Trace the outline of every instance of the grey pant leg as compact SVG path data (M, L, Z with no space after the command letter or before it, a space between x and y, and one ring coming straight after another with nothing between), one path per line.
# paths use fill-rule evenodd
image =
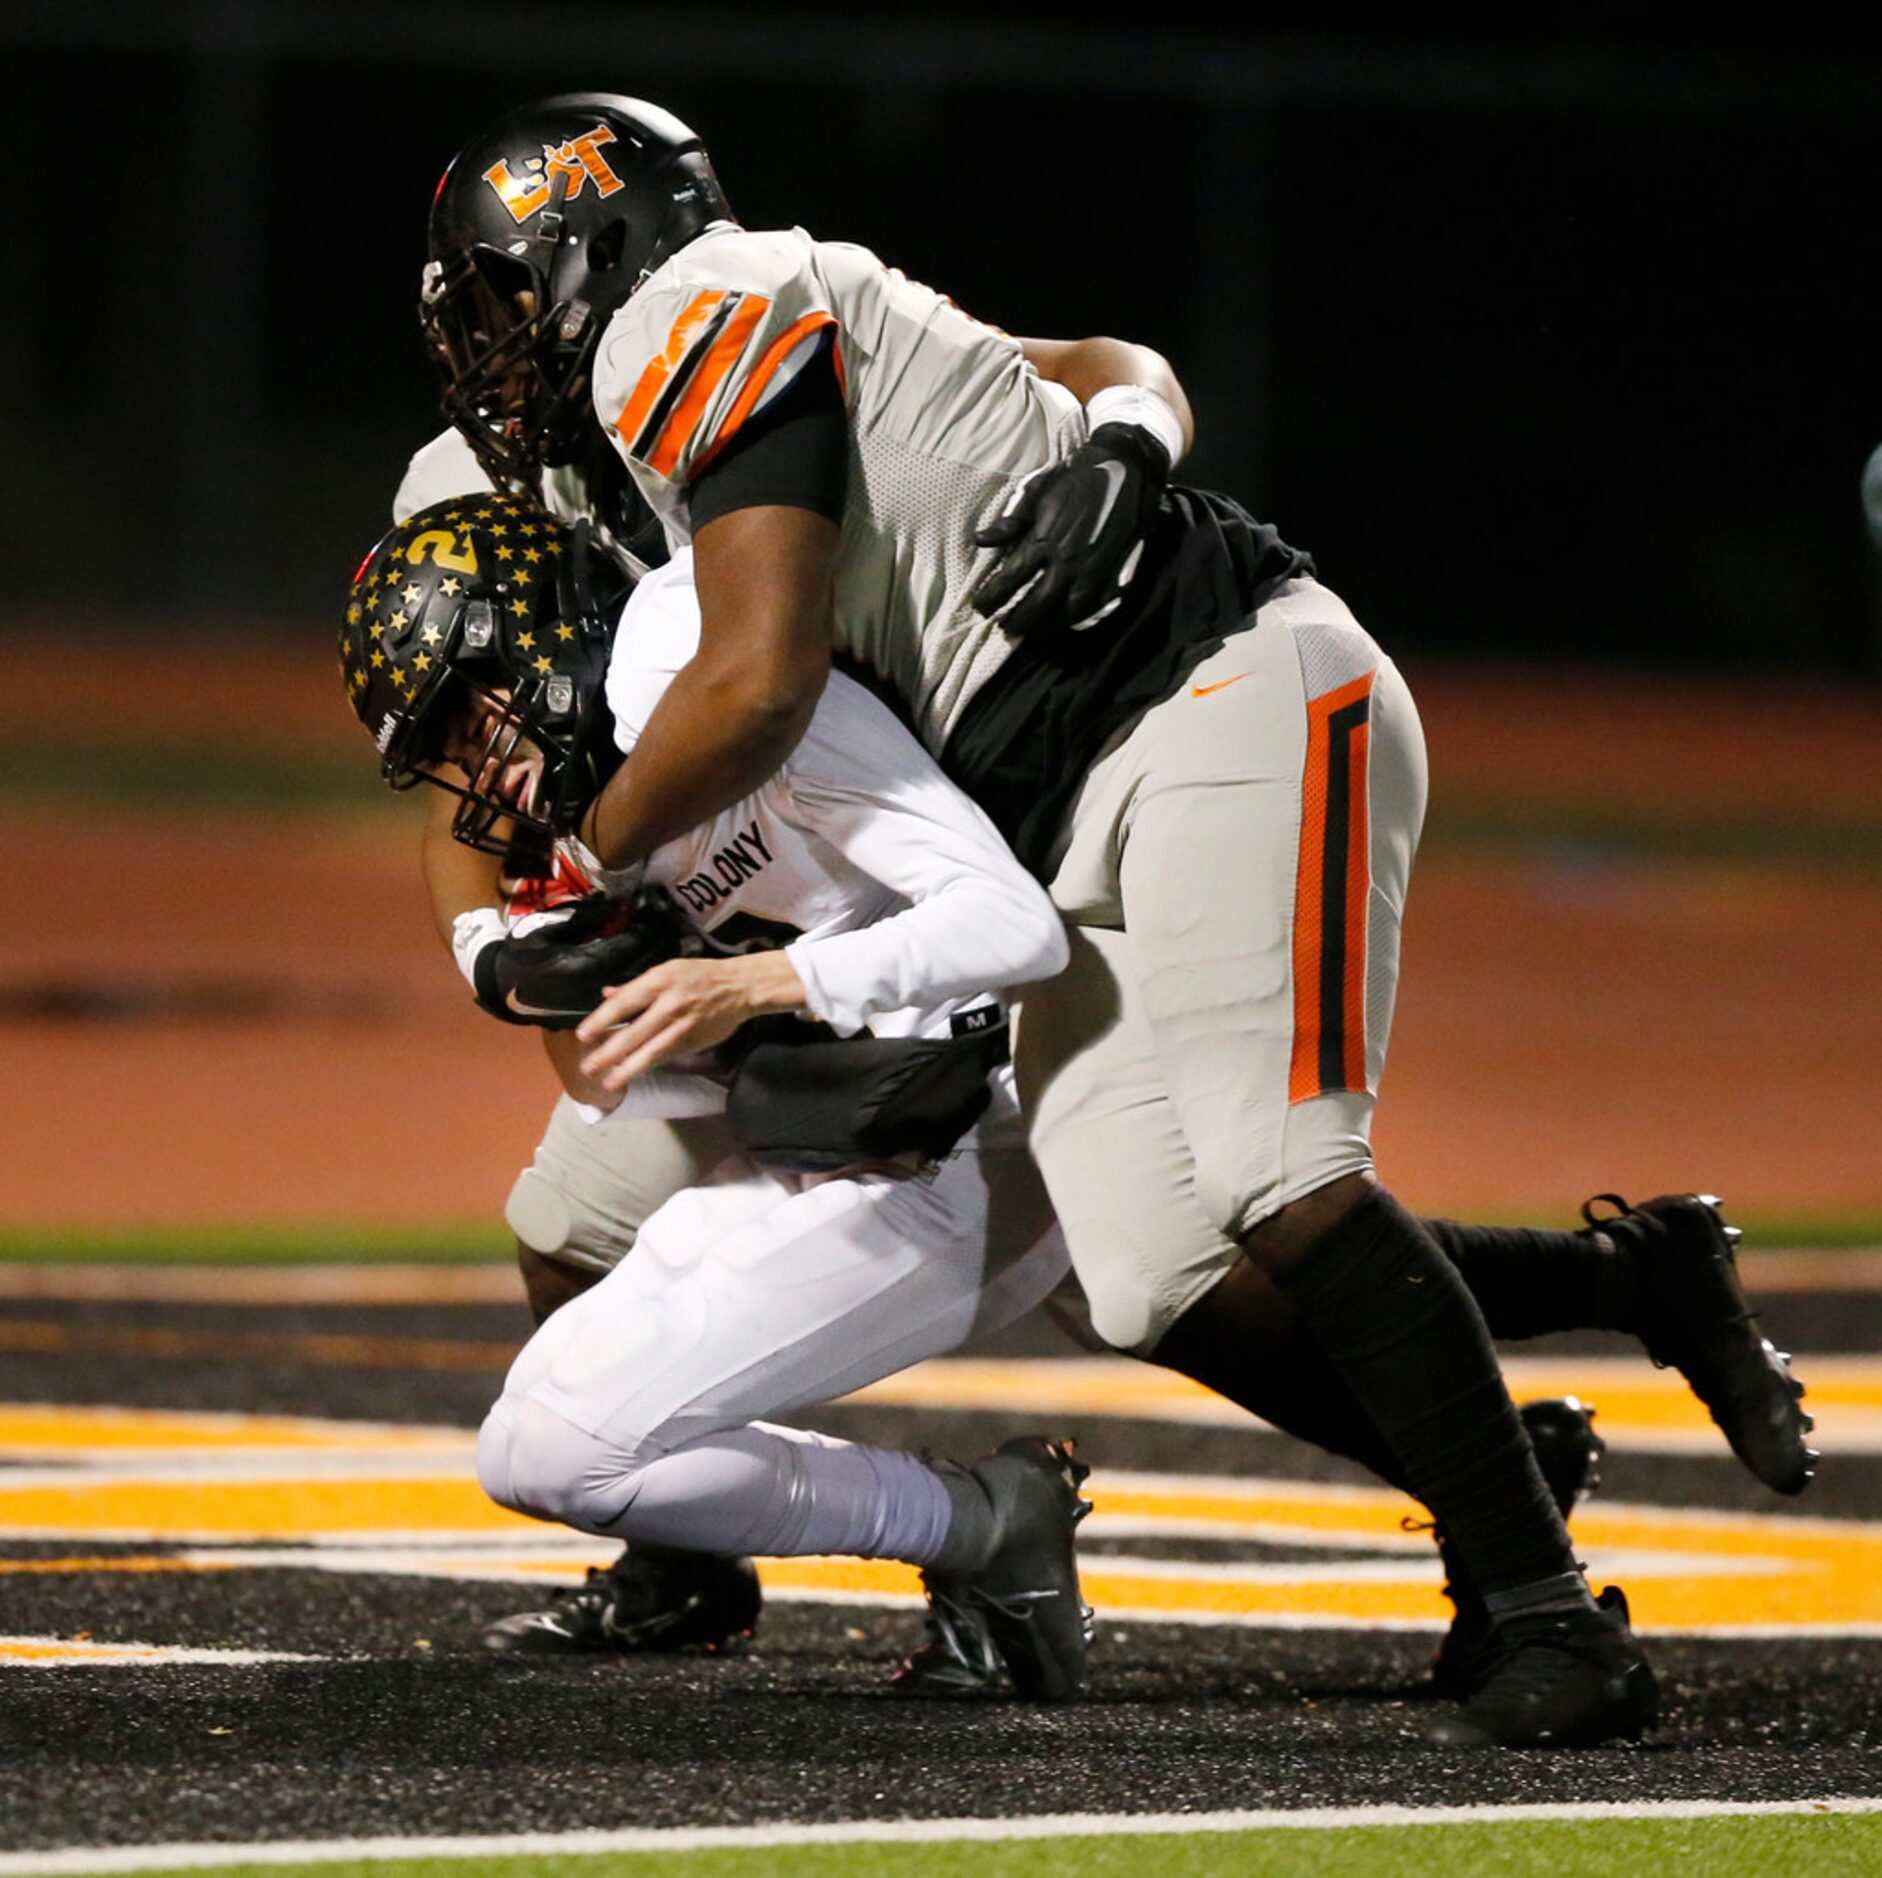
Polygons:
M1030 1142L1088 1301L1093 1328L1110 1345L1147 1354L1192 1301L1212 1286L1238 1255L1237 1245L1218 1231L1196 1198L1194 1157L1165 1087L1156 1045L1136 992L1128 935L1100 928L1072 927L1070 964L1062 975L1028 990L1017 1020L1014 1063L1030 1125Z
M542 1257L587 1270L605 1273L632 1249L642 1224L675 1193L698 1184L739 1148L723 1117L587 1123L567 1095L559 1098L531 1165L520 1173L506 1204L505 1218L520 1241Z
M1101 1332L1128 1347L1143 1348L1223 1269L1223 1250L1290 1201L1372 1163L1368 1135L1398 972L1398 923L1424 805L1423 739L1404 682L1335 596L1311 581L1294 583L1206 660L1093 768L1078 802L1052 895L1074 929L1073 970L1026 996L1018 1056L1038 1154Z

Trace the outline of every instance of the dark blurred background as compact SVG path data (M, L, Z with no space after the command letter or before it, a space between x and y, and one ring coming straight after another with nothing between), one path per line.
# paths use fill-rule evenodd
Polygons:
M0 103L13 177L2 273L8 623L83 615L324 625L412 450L436 428L435 395L412 315L430 190L457 144L514 101L563 88L625 89L670 105L705 135L743 220L858 240L1008 330L1056 335L1114 331L1166 350L1194 392L1201 428L1190 476L1228 488L1299 540L1395 650L1882 676L1882 610L1857 484L1881 431L1876 184L1882 173L1882 55L1858 32L1804 42L1749 29L1508 39L1206 28L1215 8L1036 5L885 14L563 5L67 4L0 7Z
M1882 31L1775 18L1500 35L1263 11L1224 31L1212 0L957 0L914 12L344 1L0 0L0 110L9 179L0 256L0 872L22 908L0 945L0 1249L186 1249L286 1232L307 1246L506 1245L499 1210L553 1087L533 1043L478 1016L436 943L414 859L418 803L381 789L332 659L340 599L410 457L440 422L414 313L430 193L456 148L516 101L565 89L623 89L669 105L704 133L743 218L861 242L1011 332L1138 337L1170 354L1201 420L1190 476L1228 488L1307 548L1408 673L1430 734L1434 777L1378 1147L1396 1189L1434 1213L1568 1222L1582 1193L1722 1189L1766 1242L1882 1243L1882 762L1882 561L1864 528L1862 467L1882 436L1879 359Z

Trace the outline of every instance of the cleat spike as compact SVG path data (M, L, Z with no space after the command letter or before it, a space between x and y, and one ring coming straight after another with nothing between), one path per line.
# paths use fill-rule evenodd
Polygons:
M1704 1404L1745 1467L1768 1487L1783 1493L1798 1493L1805 1481L1801 1383L1790 1373L1791 1354L1778 1351L1761 1331L1737 1270L1736 1253L1743 1234L1722 1218L1718 1195L1689 1193L1658 1196L1599 1221L1600 1229L1632 1267L1640 1300L1640 1337L1656 1367L1677 1369ZM1592 1225L1600 1204L1623 1205L1617 1199L1599 1195L1583 1208Z

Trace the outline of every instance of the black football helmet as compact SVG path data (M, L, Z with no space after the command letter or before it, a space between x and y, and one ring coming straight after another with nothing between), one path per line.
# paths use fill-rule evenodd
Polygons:
M580 448L593 354L606 320L662 262L713 223L734 219L699 137L659 106L599 91L562 95L518 108L462 150L443 175L434 198L420 304L421 325L445 377L444 414L468 438L498 486L529 488L541 468L571 462Z
M537 506L499 493L441 501L397 526L376 545L354 576L339 632L340 660L350 703L381 751L383 777L396 790L427 780L462 798L452 828L457 838L485 851L512 854L520 845L540 850L567 832L619 763L603 689L612 633L630 582L613 558L589 551L586 524L571 529ZM511 759L531 750L541 753L540 775L528 800L505 799L494 785ZM449 747L466 781L438 773ZM479 743L462 749L466 726L477 724Z

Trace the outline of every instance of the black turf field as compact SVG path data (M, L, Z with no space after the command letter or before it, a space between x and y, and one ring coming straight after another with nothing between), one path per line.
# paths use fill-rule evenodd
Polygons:
M1101 1624L1088 1700L1056 1711L1009 1702L909 1705L881 1685L916 1624L906 1611L774 1603L745 1652L520 1671L480 1653L479 1626L528 1600L511 1587L283 1570L155 1574L62 1569L0 1573L0 1632L307 1652L330 1660L245 1666L0 1668L0 1844L10 1849L121 1842L456 1833L899 1816L1679 1797L1766 1799L1882 1794L1882 1640L1661 1641L1664 1722L1646 1744L1571 1755L1457 1755L1419 1745L1428 1636ZM244 1355L244 1338L310 1330L500 1344L526 1330L521 1308L288 1309L20 1302L0 1307L0 1324L58 1322L71 1336L56 1354L6 1348L0 1398L14 1402L106 1403L475 1425L498 1381L495 1371L419 1372ZM1100 1464L1206 1472L1353 1477L1277 1437L1110 1421L1077 1432ZM1604 1491L1634 1501L1780 1509L1725 1461L1609 1457ZM1014 1430L1004 1419L837 1408L814 1418L832 1432L964 1451ZM1798 1350L1873 1348L1882 1336L1876 1298L1780 1299L1770 1326ZM1841 1518L1874 1513L1882 1460L1833 1462L1800 1510ZM216 1332L219 1360L126 1357L110 1334L130 1324ZM1001 1352L1069 1353L1043 1323L1009 1336ZM0 1562L70 1557L73 1545L0 1543ZM93 1545L99 1559L154 1548Z

